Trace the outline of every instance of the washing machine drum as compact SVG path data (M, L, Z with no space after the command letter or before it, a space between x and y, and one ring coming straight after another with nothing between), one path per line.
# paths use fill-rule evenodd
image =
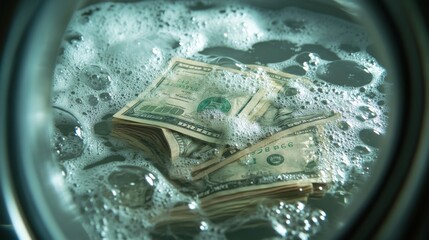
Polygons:
M375 238L379 239L428 238L428 210L424 186L427 182L429 135L428 101L429 91L429 39L423 19L423 3L415 1L346 2L342 1L251 1L129 1L125 3L92 1L46 1L18 2L8 14L11 18L2 47L0 117L1 184L3 199L1 230L12 238L61 239L116 238L194 238L258 239L276 237L288 239L354 239ZM246 132L266 130L267 126L234 116L226 116L227 112L237 107L215 93L233 94L232 88L255 98L255 85L249 84L251 74L273 82L285 78L289 83L263 103L271 110L258 118L273 124L283 121L277 126L283 130L301 124L306 126L287 135L289 144L264 143L227 167L244 170L240 176L237 172L220 176L208 175L196 185L206 187L205 192L186 187L189 183L166 181L168 172L142 157L140 150L126 150L130 145L111 139L112 116L160 76L171 77L162 73L167 69L189 77L167 87L183 88L186 96L176 94L174 98L204 97L195 112L209 128L221 123L219 119L229 118L230 137L245 135L249 145L241 144L244 138L236 138L221 147L199 142L197 147L229 155L248 147L255 136ZM193 78L210 68L221 69L222 75L206 75L214 82L201 95ZM291 171L277 175L276 189L254 187L264 181L262 175L282 167ZM235 212L224 218L240 201L251 201L236 192L247 194L258 203L252 213ZM331 115L329 110L339 113L340 119L315 127L307 122L320 121L327 115L308 116L318 110ZM297 201L279 200L278 193L286 189L281 181L297 181L287 187L295 190ZM161 231L151 221L160 221L161 212L169 208L170 212ZM174 215L177 206L182 206L192 218ZM172 134L190 146L195 140L188 136ZM221 210L211 207L210 197L224 203ZM284 155L290 146L302 146L299 152ZM195 163L190 153L180 169ZM167 65L171 57L180 57L173 65ZM220 191L212 196L204 197L209 191ZM305 166L294 162L300 159L307 161ZM269 194L269 199L261 201L263 194ZM307 136L307 141L293 142ZM134 130L125 132L134 137ZM311 151L315 159L306 156ZM241 179L233 183L226 179ZM327 178L332 188L326 188ZM227 195L222 189L232 189ZM262 110L256 104L252 109ZM331 166L321 164L315 158Z

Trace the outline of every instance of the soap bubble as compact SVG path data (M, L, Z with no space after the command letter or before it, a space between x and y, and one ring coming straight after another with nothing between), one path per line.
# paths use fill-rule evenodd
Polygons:
M84 150L85 145L84 142L84 136L81 125L75 116L71 113L61 108L57 107L53 107L54 124L55 126L54 135L51 140L53 147L54 152L56 156L60 160L66 160L76 158L80 156Z
M91 65L84 68L80 76L82 81L91 88L95 90L104 90L108 88L110 86L111 82L111 77L108 71L96 65Z
M134 166L129 166L125 165L123 166L118 166L117 169L111 172L107 179L109 184L110 195L109 197L115 200L121 205L133 208L140 207L148 208L152 203L152 197L153 193L157 186L158 180L156 176L151 172L143 168Z

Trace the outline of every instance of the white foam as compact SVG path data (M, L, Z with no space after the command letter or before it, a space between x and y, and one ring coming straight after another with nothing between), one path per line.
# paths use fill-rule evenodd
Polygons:
M325 134L329 144L325 152L334 163L330 166L335 184L331 191L332 195L348 181L352 173L365 175L364 161L373 161L379 151L371 146L368 155L355 154L354 148L363 144L358 135L360 130L369 128L384 134L387 120L386 106L376 104L385 100L385 95L375 89L383 82L385 71L365 50L369 43L368 37L359 26L331 17L317 14L294 8L286 8L273 11L260 9L234 2L201 1L212 8L192 12L188 8L196 2L180 1L143 1L129 4L111 3L99 4L77 11L69 26L69 32L81 37L63 44L64 51L55 70L53 87L54 91L53 105L67 109L81 122L86 144L82 156L62 163L67 171L66 179L75 193L79 196L105 188L105 179L111 172L113 168L124 164L142 167L154 173L159 179L154 196L154 205L149 212L138 209L130 209L115 205L105 199L101 199L107 207L100 208L91 201L85 202L91 223L87 230L96 236L115 238L148 238L151 233L141 230L152 227L151 218L180 202L191 202L195 200L172 186L142 153L118 141L94 134L93 126L105 116L116 112L140 93L162 72L171 57L175 56L210 61L207 57L197 54L206 48L223 46L243 51L251 50L255 43L273 40L286 40L296 45L296 52L305 44L317 44L334 53L343 60L352 60L365 67L373 77L372 81L362 88L339 86L317 80L316 69L330 62L314 52L310 54L310 60L301 63L309 82L303 82L298 78L291 80L289 87L297 88L298 94L294 96L280 96L274 99L276 105L295 109L294 115L298 115L331 110L342 113L342 117L351 127L347 130L341 130L337 124L328 124ZM294 205L283 205L271 210L265 206L255 213L256 218L271 213L269 220L273 228L280 236L309 237L316 233L302 227L303 222L316 232L325 213L315 210L301 209ZM221 114L211 113L211 124L224 129L229 143L242 147L257 140L271 130L241 118L227 117ZM263 83L227 72L225 77L215 83L221 92L236 94L254 94ZM101 90L93 89L82 81L82 71L91 64L105 68L111 78L111 83ZM229 226L203 222L200 237L222 237ZM122 155L125 160L84 169L85 167L112 155ZM279 70L300 64L293 57L282 62L268 63L269 67ZM358 109L362 106L369 106L377 117L358 120L355 113L368 114ZM345 43L355 46L360 51L349 53L340 48ZM246 220L237 218L231 222L237 224L242 223ZM293 218L280 219L288 214Z

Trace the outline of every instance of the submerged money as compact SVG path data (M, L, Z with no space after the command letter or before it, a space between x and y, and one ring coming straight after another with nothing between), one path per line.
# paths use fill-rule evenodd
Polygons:
M268 137L249 147L231 154L226 152L227 157L219 159L208 161L198 166L194 167L193 172L198 172L193 177L195 180L203 177L221 168L246 156L259 149L268 148L272 147L273 149L278 146L278 142L286 138L291 134L297 133L310 127L320 126L338 118L339 114L330 113L325 114L317 114L289 119L289 120L284 122L279 126L283 129L269 137ZM308 154L298 154L294 155L296 162L305 162L308 157ZM279 145L285 148L286 146L293 147L293 142L288 143L283 143ZM299 152L300 148L294 147L292 152L296 151ZM319 146L313 145L317 148Z
M174 58L170 63L166 72L145 91L114 115L115 126L126 125L140 126L140 131L144 136L145 128L156 128L163 129L159 138L168 143L168 148L162 148L169 153L170 160L174 162L179 156L184 157L189 156L193 150L203 145L224 144L231 141L228 130L222 122L235 117L241 117L250 121L257 119L270 108L272 100L280 92L284 89L290 79L300 78L300 77L266 68L252 66L245 71L178 58ZM241 82L240 86L231 87L231 80ZM287 113L292 113L293 109L287 109ZM117 129L117 136L122 135ZM126 133L132 135L138 133Z
M280 94L289 94L292 90L288 86L291 79L300 80L304 85L312 83L307 79L259 66L252 65L240 70L183 59L174 58L170 63L165 73L144 92L113 116L113 135L127 140L133 145L141 149L159 166L168 172L170 179L196 192L209 219L221 219L255 206L259 202L267 199L276 200L306 200L308 196L322 196L326 185L331 181L330 173L320 167L329 165L329 161L323 152L324 146L323 125L337 119L339 115L331 112L306 115L294 114L295 109L277 105L274 100ZM247 142L245 146L236 144L228 138L228 119L240 120L271 130ZM161 225L179 221L185 222L193 220L185 206L177 206L170 211L170 216L163 220ZM246 82L245 87L232 90L224 85L229 83L228 78Z
M241 78L247 81L253 81L255 86L260 84L258 79L252 74L222 67L184 59L173 59L168 68L166 73L159 78L144 92L136 99L127 105L114 116L115 118L173 130L207 142L216 143L222 143L224 135L221 126L210 126L210 112L218 112L227 116L231 116L246 115L258 102L264 95L266 90L258 87L251 88L241 92L235 91L227 91L226 82L220 82L216 85L216 79L222 79L222 75L226 74L233 75L234 78Z

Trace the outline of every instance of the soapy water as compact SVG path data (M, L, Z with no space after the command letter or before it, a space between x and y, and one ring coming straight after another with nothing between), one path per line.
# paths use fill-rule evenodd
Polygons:
M310 239L322 231L329 218L328 209L318 208L318 201L331 201L333 206L345 207L363 182L367 178L384 139L388 115L386 96L391 83L383 81L387 73L371 54L368 36L360 26L337 18L290 7L274 10L263 9L240 2L198 1L145 1L136 3L105 3L93 5L76 12L70 23L63 42L54 75L52 104L54 108L55 133L52 139L52 148L64 173L65 179L72 192L88 235L94 239L195 238L199 239L260 238ZM145 157L144 153L109 135L112 115L143 91L165 68L172 57L181 57L241 69L247 64L258 64L308 78L311 84L302 82L299 78L293 79L284 92L273 99L275 105L293 110L295 116L323 111L341 112L341 119L324 127L324 134L329 143L325 153L331 164L324 169L332 174L333 182L325 197L308 203L296 202L260 203L254 212L236 216L219 223L206 218L195 193L174 185ZM155 220L176 205L185 205L195 217L195 224L190 231L169 226L161 232L154 224ZM261 127L256 124L237 119L230 122L231 136L239 143L258 135ZM254 91L254 86L247 85L245 80L226 75L223 80L228 86L227 91ZM253 228L255 222L263 223L263 228Z

